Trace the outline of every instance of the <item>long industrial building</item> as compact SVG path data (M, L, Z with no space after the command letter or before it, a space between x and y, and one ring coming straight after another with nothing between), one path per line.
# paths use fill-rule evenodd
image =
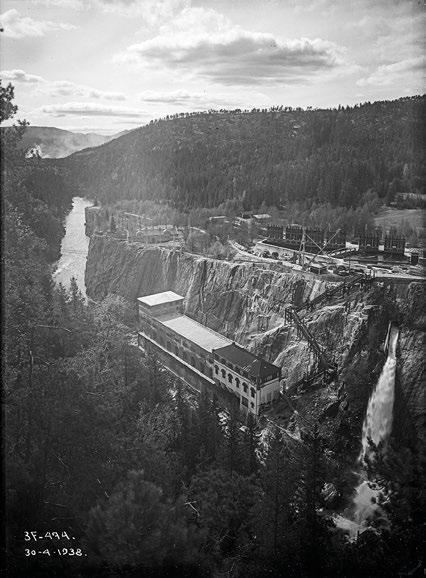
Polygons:
M138 298L139 318L138 345L142 350L155 353L167 368L198 391L205 389L211 394L215 393L245 413L250 412L257 416L262 405L279 398L281 373L280 368L253 354L234 342L189 317L184 314L184 298L171 290Z

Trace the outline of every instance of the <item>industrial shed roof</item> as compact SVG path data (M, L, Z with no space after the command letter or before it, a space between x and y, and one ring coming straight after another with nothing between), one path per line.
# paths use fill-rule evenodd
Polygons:
M215 350L215 355L221 357L245 371L253 378L260 378L264 379L270 376L275 376L280 370L280 368L266 361L234 343Z
M231 341L187 316L183 315L171 315L165 315L155 318L159 321L166 327L202 348L210 353L215 349L231 344Z

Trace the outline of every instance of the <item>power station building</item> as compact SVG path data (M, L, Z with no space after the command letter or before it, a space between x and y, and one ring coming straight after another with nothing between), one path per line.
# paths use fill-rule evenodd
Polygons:
M405 252L405 244L406 242L404 237L396 237L392 235L386 235L384 239L384 253L389 255L396 256L404 256Z
M283 225L272 224L267 226L267 242L271 244L296 250L301 250L304 246L304 250L311 253L316 253L321 249L326 253L346 248L346 235L344 231L330 231L321 229L305 228L296 224L286 225L285 230Z
M281 372L280 368L253 354L234 342L189 317L184 314L184 298L171 290L138 298L139 316L138 346L146 352L153 352L169 370L199 392L205 389L211 394L216 393L219 398L224 398L227 404L239 408L245 415L249 412L257 416L262 405L279 398Z
M379 235L372 233L368 233L366 234L360 234L359 239L359 251L362 253L371 254L378 253L379 251L380 238Z

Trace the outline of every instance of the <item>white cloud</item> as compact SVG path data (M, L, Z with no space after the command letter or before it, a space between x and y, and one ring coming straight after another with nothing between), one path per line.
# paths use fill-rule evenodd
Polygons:
M356 83L360 86L388 86L400 82L402 79L409 80L415 84L423 84L422 81L423 73L425 65L425 60L423 56L418 56L389 64L385 64L378 67L372 74L367 77L359 79Z
M296 13L303 12L313 12L319 10L326 10L329 12L334 9L336 4L336 0L292 0L291 4L296 12Z
M4 31L4 35L11 38L18 39L25 37L41 37L50 32L60 30L70 30L76 28L73 25L64 23L58 23L42 20L39 21L27 16L23 16L15 9L11 9L0 15L0 24Z
M68 103L42 106L40 110L43 113L57 117L72 116L78 116L82 117L95 116L139 118L147 116L146 112L139 109L106 105L94 103L70 102Z
M97 99L103 99L113 101L122 101L126 100L126 96L122 92L106 91L101 90L88 86L79 84L69 81L62 80L56 81L49 81L40 76L28 73L19 69L0 71L0 78L6 81L10 81L14 83L23 83L36 85L39 93L53 97L61 97L68 96L83 97Z
M384 36L393 32L393 24L391 16L387 17L370 14L365 14L360 20L356 21L351 20L346 23L345 29L350 30L357 29L357 32L369 36Z
M421 3L416 1L404 0L350 0L348 3L341 0L290 0L290 4L294 8L296 12L310 12L319 11L328 14L333 11L338 9L347 12L352 10L354 11L358 10L363 11L381 9L385 9L387 12L400 9L402 10L407 9L410 11L421 10Z
M192 0L92 0L94 4L100 7L105 11L119 13L124 15L133 16L137 15L143 18L148 25L154 26L174 18L180 11L190 6Z
M79 85L69 81L54 81L49 83L49 87L42 91L52 97L74 96L117 101L123 101L127 99L124 94L119 92L112 92L99 90L85 85Z
M232 24L226 17L211 9L197 8L189 8L183 10L171 23L161 26L158 35L141 43L132 45L113 59L117 62L126 62L155 67L165 67L178 72L187 72L226 85L247 85L264 83L275 84L289 84L303 81L319 72L333 71L343 64L343 50L333 43L319 39L310 39L306 38L281 40L268 33L251 32Z
M368 42L370 46L369 56L378 59L384 64L396 60L400 60L422 54L423 47L425 20L425 13L412 13L406 10L407 6L404 5L393 11L366 14L360 20L346 23L346 29L352 31L356 28L356 33L364 37L364 42Z
M139 98L142 101L147 103L166 104L189 108L193 110L204 110L212 108L231 108L251 106L255 103L259 106L265 106L270 104L270 99L265 95L259 92L249 91L239 92L238 94L232 93L220 93L192 92L185 90L180 89L172 91L166 92L148 90L140 93Z
M190 6L192 0L31 0L34 4L54 7L67 8L78 10L84 10L96 8L106 12L114 13L130 17L137 16L141 16L148 25L153 26L171 19L180 11Z
M45 82L43 78L37 75L29 74L24 71L20 69L15 69L11 70L5 70L0 72L0 77L2 80L9 81L25 83L36 84Z
M32 0L33 4L37 5L50 6L62 8L69 8L77 10L83 10L88 7L88 1L82 0Z

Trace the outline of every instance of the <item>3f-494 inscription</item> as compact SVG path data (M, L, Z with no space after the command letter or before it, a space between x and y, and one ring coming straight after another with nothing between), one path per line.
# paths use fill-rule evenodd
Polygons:
M76 538L65 531L45 531L41 532L37 531L24 531L24 541L28 543L29 548L25 548L24 552L26 557L36 556L41 555L49 557L54 556L74 556L78 557L87 556L82 550L81 548L65 547L61 547L64 540L72 541ZM49 547L46 547L46 541L49 541Z

